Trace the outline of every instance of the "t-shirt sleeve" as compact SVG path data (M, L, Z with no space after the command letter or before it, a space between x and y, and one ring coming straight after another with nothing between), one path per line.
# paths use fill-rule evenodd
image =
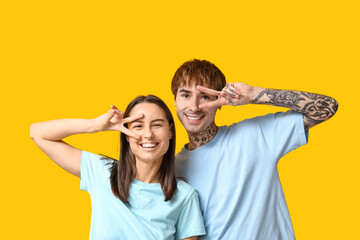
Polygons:
M198 195L196 191L194 190L190 197L187 200L181 212L178 220L176 226L176 239L183 239L188 237L195 236L205 235L206 233L201 212L199 202Z
M308 134L308 130L304 130L303 116L302 114L291 110L286 112L279 112L274 114L270 114L260 117L259 118L260 127L267 145L275 160L279 160L283 156L289 152L307 143Z
M105 159L101 159L103 158L102 156L91 153L90 152L82 151L81 158L81 166L80 189L86 191L90 193L96 183L100 181L104 181L108 176L109 178L109 166L107 166L108 161Z

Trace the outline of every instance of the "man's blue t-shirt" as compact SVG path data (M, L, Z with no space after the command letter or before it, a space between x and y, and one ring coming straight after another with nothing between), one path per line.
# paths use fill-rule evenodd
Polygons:
M129 205L125 204L112 193L110 182L109 160L102 160L101 156L87 152L82 151L81 162L81 173L80 188L90 193L92 209L90 235L90 239L113 240L156 240L181 239L192 236L205 235L205 230L200 210L197 192L189 185L182 181L177 181L177 190L170 201L165 202L163 193L160 183L146 183L136 180L131 184L130 191Z
M176 164L177 176L185 178L198 192L207 235L200 238L210 240L226 239L233 240L288 240L295 239L289 214L279 178L277 167L278 160L287 153L307 143L307 131L304 131L302 114L291 111L284 113L276 113L245 120L230 126L219 127L218 133L210 142L190 152L184 147L176 157Z

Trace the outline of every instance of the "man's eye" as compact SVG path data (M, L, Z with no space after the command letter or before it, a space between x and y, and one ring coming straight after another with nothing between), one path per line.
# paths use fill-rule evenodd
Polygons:
M190 96L188 94L187 94L180 95L184 98L188 98Z
M209 96L205 95L200 98L204 100L209 100L211 98Z

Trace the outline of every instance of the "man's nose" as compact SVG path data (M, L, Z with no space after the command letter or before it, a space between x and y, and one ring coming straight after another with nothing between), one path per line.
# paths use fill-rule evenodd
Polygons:
M191 100L190 104L189 109L194 112L196 112L200 110L199 105L199 99L195 97Z

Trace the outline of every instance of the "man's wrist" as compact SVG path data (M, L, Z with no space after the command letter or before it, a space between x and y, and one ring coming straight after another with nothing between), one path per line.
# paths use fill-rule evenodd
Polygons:
M256 104L254 103L259 103L258 100L260 99L257 99L260 94L264 89L265 88L256 87L252 87L252 90L250 96L251 100L250 98L250 103Z

